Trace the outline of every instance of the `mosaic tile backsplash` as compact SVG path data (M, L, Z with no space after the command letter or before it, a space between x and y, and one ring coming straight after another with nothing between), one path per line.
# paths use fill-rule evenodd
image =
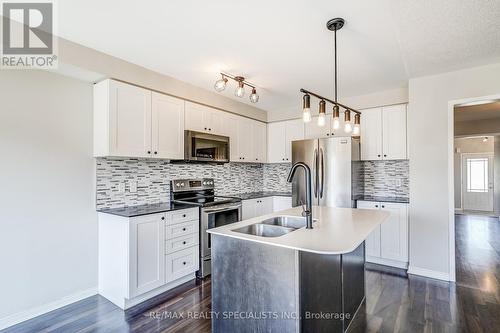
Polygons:
M170 180L174 179L197 178L214 178L216 194L221 195L230 195L267 190L274 191L291 191L291 187L286 182L286 178L290 164L276 164L270 165L256 164L228 163L220 165L213 164L177 163L169 163L161 160L96 158L96 209L118 207L170 201ZM137 184L137 192L130 192L130 182ZM119 185L125 183L125 192L120 192Z
M390 160L388 161L363 161L361 169L361 179L364 195L374 196L397 197L409 198L409 160Z
M168 202L170 198L170 180L185 178L214 178L217 195L232 195L260 191L268 191L291 192L291 185L285 181L292 164L259 164L227 163L222 165L186 163L171 163L161 160L96 158L96 208L100 209L163 202ZM365 161L355 166L361 182L356 187L357 194L361 194L377 196L389 196L408 197L409 189L408 177L409 173L409 161ZM137 192L130 192L130 183L137 184ZM119 192L120 184L125 184L125 192Z

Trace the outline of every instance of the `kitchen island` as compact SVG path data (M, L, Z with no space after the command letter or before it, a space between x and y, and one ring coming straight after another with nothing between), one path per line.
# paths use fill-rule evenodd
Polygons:
M209 230L212 240L212 325L212 332L345 332L365 298L364 266L365 262L364 241L373 230L387 219L390 214L384 211L321 207L314 206L313 211L313 229L305 229L305 219L301 217L302 208L298 207Z

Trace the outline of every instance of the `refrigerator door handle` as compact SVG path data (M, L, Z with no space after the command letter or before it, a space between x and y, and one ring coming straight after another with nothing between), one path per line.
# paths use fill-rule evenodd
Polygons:
M319 197L322 198L323 198L324 186L324 155L323 150L324 149L320 148L320 161L319 163L321 167L320 176L321 174L320 184Z
M318 154L317 149L314 149L313 166L313 176L312 174L314 185L314 197L317 198L318 196L318 191L317 172L317 158Z

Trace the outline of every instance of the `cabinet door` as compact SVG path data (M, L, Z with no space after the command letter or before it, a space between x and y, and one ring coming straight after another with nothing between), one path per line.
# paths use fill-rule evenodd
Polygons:
M274 197L273 198L273 212L275 212L287 209L292 208L292 198L290 197L286 197L276 196Z
M312 118L311 122L307 123L304 124L304 139L324 138L328 137L332 135L331 122L330 123L331 115L327 115L326 124L322 127L318 126L317 122L318 118L317 116Z
M252 120L243 117L239 117L238 122L238 142L239 162L252 162L253 150L253 144L254 138L252 137L253 131L252 124Z
M241 156L239 150L239 136L238 127L239 117L234 115L226 118L225 121L225 126L227 129L227 135L230 139L230 162L241 162Z
M199 246L194 246L165 256L166 278L166 283L171 282L188 275L192 275L194 279L194 274L199 268Z
M257 199L250 199L248 200L243 200L242 203L242 220L246 220L257 216L257 214L258 206Z
M382 111L382 125L383 159L393 160L396 159L407 159L407 119L406 105L395 105L388 107L384 107Z
M153 92L152 95L152 149L154 157L173 159L184 159L184 100Z
M110 156L137 157L146 157L151 156L151 91L117 81L109 80L109 122L110 144Z
M291 162L292 158L291 148L292 144L291 145L292 141L299 140L304 140L304 124L301 118L297 120L291 120L285 122L286 126L285 136L286 140L285 141L286 144L285 149L285 161Z
M226 114L225 112L214 109L208 108L206 115L206 117L208 128L208 132L214 134L227 136L228 134L226 130L225 132L224 120Z
M190 102L185 102L185 129L190 130L209 133L208 118L209 118L208 111L208 107L194 103Z
M263 163L266 161L267 133L266 124L257 121L253 121L253 134L251 139L253 146L252 153L253 151L253 161Z
M382 108L374 108L370 109L362 110L360 134L361 150L361 160L378 160L382 159Z
M368 237L365 241L366 253L367 256L376 257L381 257L381 228L379 224L374 230ZM378 202L358 201L357 206L358 209L379 209L380 205Z
M392 203L381 203L381 209L390 212L390 218L381 225L381 258L407 262L408 260L408 219L407 206L406 204Z
M286 154L285 134L286 134L286 122L276 122L274 123L269 123L267 127L268 131L267 140L268 140L267 145L267 159L268 163L281 163L285 162Z
M155 214L153 215L147 215L131 219L129 229L129 283L128 298L134 297L152 290L165 284L165 225L164 214Z
M260 210L260 214L258 215L263 215L272 213L273 211L273 197L266 197L259 199L261 208Z

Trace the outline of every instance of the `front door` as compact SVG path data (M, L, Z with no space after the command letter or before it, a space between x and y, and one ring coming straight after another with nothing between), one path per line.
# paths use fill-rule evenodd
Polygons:
M490 154L462 154L462 179L463 209L465 210L488 211L493 211L493 156Z

